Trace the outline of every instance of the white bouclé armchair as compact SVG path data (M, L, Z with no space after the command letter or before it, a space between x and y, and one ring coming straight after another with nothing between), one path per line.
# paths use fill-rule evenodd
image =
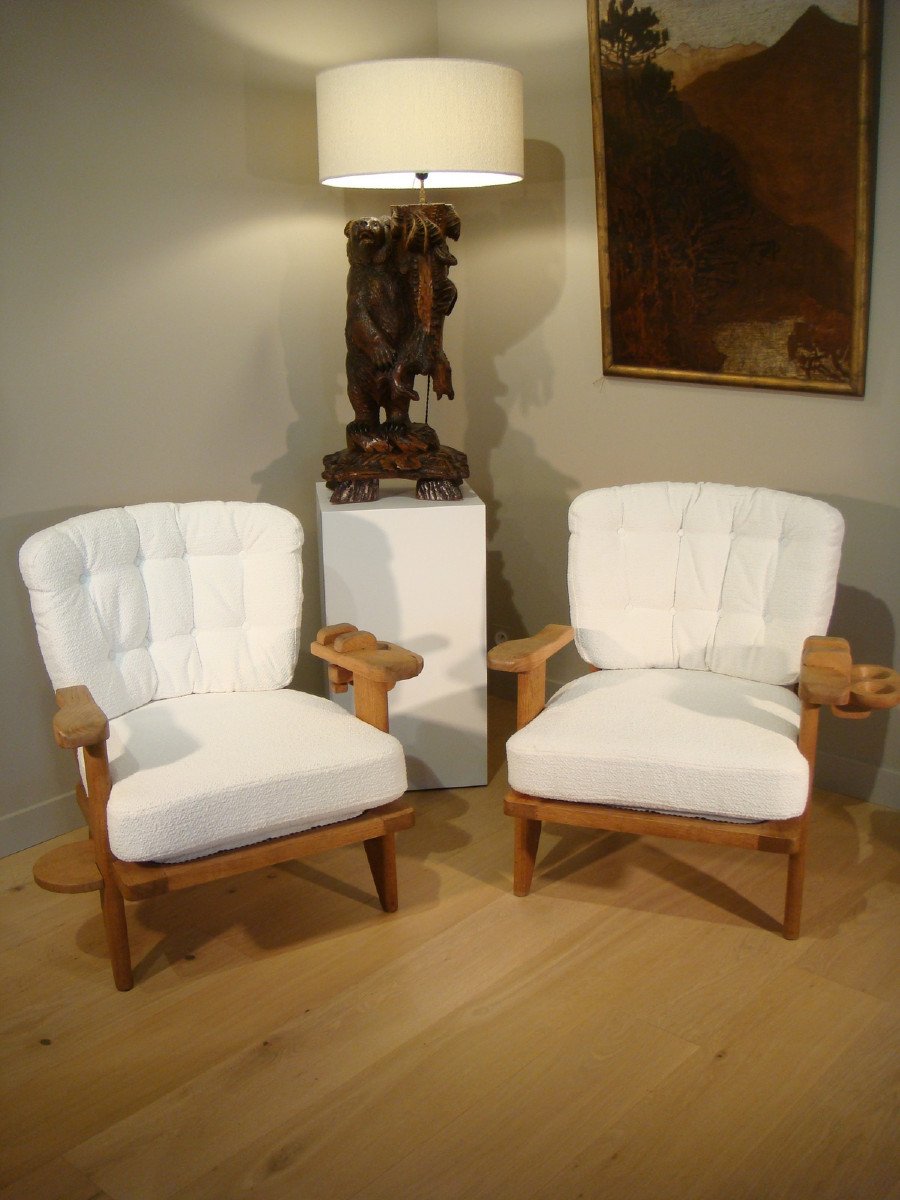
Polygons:
M789 863L784 936L798 937L810 799L820 707L886 707L896 702L896 678L886 671L876 687L870 678L881 669L852 667L849 647L843 639L826 637L836 586L844 524L840 512L822 501L778 491L718 484L646 483L590 491L576 498L569 511L569 589L571 626L551 625L535 637L497 646L488 656L492 668L518 674L518 727L507 746L509 785L505 809L515 820L514 891L526 896L531 886L542 821L783 852ZM591 673L564 686L545 704L546 663L550 656L573 638Z
M292 514L268 504L232 502L149 503L85 514L32 535L20 551L20 568L31 598L39 643L58 701L54 732L59 745L76 750L80 775L76 793L88 822L90 840L61 847L34 866L38 883L58 892L99 889L116 986L127 991L133 980L123 903L354 842L364 843L382 905L389 912L398 906L393 834L413 823L413 811L399 799L407 788L403 748L387 731L387 693L397 680L419 674L422 658L345 625L321 631L312 651L327 662L336 687L356 686L356 717L327 700L290 689L299 649L302 528Z

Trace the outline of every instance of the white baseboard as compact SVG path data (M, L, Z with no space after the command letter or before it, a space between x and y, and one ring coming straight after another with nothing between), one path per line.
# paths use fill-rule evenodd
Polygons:
M48 840L84 825L84 818L75 800L73 790L61 795L9 814L0 817L0 856L6 856Z

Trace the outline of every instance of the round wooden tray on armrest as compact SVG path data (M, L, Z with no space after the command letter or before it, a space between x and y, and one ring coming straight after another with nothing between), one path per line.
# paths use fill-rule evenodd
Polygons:
M854 664L851 670L850 703L842 706L833 706L832 711L839 717L863 718L868 717L873 711L892 708L900 704L900 674L888 667L872 664Z

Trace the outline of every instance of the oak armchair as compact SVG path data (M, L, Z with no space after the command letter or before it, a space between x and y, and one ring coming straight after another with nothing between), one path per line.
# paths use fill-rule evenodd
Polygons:
M529 893L543 822L736 846L787 854L788 872L783 931L790 940L799 936L810 803L820 708L831 707L840 715L858 715L900 702L900 678L887 668L854 667L846 640L825 636L835 593L843 526L842 516L826 503L786 493L713 484L652 483L597 490L578 497L571 505L568 582L573 625L549 625L536 636L498 645L488 654L491 668L518 675L517 730L507 744L509 784L504 810L514 818L514 893ZM545 705L546 661L573 638L591 673L564 686Z
M362 841L384 911L397 909L395 834L413 824L413 810L401 801L407 777L402 747L388 732L387 695L397 681L419 674L422 658L347 625L322 629L310 650L328 663L333 688L355 687L355 717L329 701L290 689L299 647L302 529L294 516L269 504L204 502L185 504L148 504L87 514L35 534L21 548L20 565L31 599L42 654L56 691L55 740L78 759L76 798L88 823L89 839L61 847L38 860L33 870L38 885L59 892L99 891L115 986L127 991L134 982L123 900L137 900Z

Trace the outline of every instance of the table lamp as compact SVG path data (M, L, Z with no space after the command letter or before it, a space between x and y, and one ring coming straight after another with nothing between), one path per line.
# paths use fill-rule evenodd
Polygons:
M451 204L425 202L425 188L459 188L517 182L523 177L522 75L516 70L496 64L462 59L418 58L355 63L321 72L316 82L320 182L330 186L356 188L418 188L417 203L392 205L388 215L350 220L344 230L349 261L346 334L348 395L355 417L346 428L346 449L325 457L323 474L334 504L377 500L381 478L416 479L416 497L425 500L461 499L461 482L470 473L464 453L442 445L427 420L430 392L453 399L451 368L443 349L443 324L455 305L457 291L448 270L458 262L447 244L460 236L460 220ZM409 405L420 399L413 384L418 375L426 379L425 422L412 422Z

